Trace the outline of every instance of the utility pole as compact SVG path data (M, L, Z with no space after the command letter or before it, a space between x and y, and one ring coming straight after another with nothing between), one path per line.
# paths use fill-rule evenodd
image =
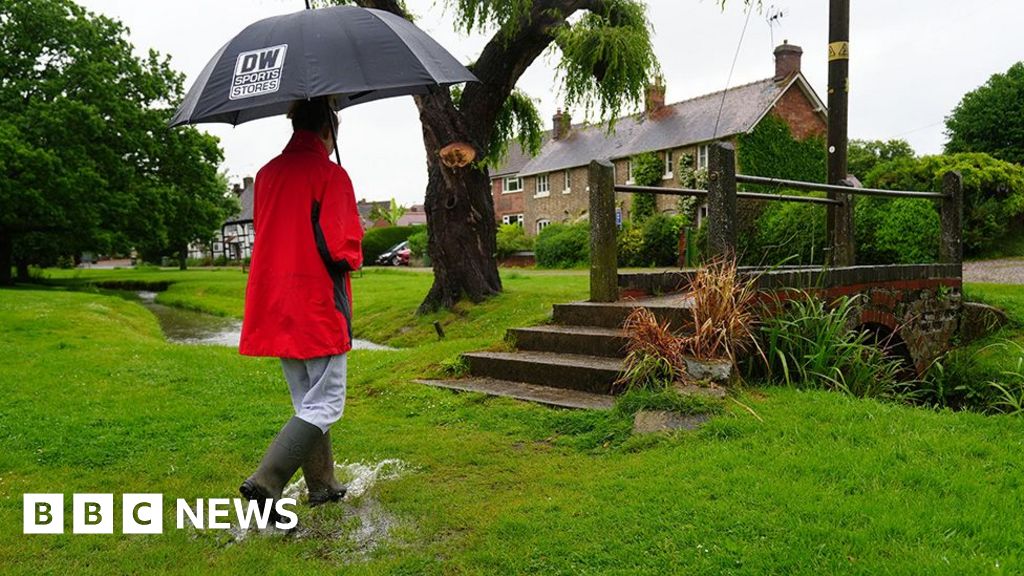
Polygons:
M835 185L842 184L848 176L848 121L850 0L830 0L829 23L828 70L828 130L827 134L828 156L828 183ZM837 266L852 265L854 258L852 235L852 199L850 195L829 192L829 197L843 202L842 206L830 206L828 210L828 231L831 245L830 264Z

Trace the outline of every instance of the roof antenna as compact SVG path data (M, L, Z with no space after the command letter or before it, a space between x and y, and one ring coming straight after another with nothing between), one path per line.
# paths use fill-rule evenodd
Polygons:
M781 19L788 14L785 10L774 5L770 5L766 11L765 20L769 28L771 45L770 49L774 49L776 45L774 39L774 29L776 25L781 25Z

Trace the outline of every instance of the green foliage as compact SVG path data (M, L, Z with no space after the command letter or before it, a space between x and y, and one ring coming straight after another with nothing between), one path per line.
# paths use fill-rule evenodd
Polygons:
M169 59L152 52L141 58L134 55L124 26L109 18L91 14L69 0L29 0L0 3L0 36L4 55L0 64L0 170L0 206L0 237L14 240L15 257L22 262L46 261L82 251L125 252L138 245L160 253L182 253L187 242L207 239L237 205L225 198L226 186L216 169L223 157L216 139L190 128L170 130L165 125L182 93L182 76L169 68ZM0 269L10 270L5 261Z
M631 388L617 397L615 409L631 417L641 410L662 410L692 415L701 414L718 414L723 412L723 402L706 396L691 394L681 394L672 387L663 387L658 389L636 388Z
M483 160L488 166L495 167L500 165L507 156L509 146L513 141L517 142L523 151L532 156L540 152L544 130L543 124L533 99L519 89L514 89L506 99L496 118L491 135L487 157Z
M837 390L859 397L875 397L888 398L897 395L901 365L899 360L887 357L883 350L871 344L871 338L867 332L850 330L856 314L855 298L842 297L829 305L822 300L809 294L802 294L784 303L780 311L765 316L761 328L762 349L766 356L769 378L773 381L800 388L807 387Z
M882 198L860 197L856 199L854 218L858 264L894 264L929 263L937 260L941 233L939 213L933 203L909 198L886 199Z
M639 267L646 266L644 259L644 240L643 229L627 221L623 225L618 231L617 236L617 261L619 267Z
M663 168L662 162L654 151L633 156L630 160L633 182L639 186L656 186L661 183ZM657 196L653 194L635 193L632 197L631 218L639 224L657 212Z
M902 159L880 164L868 175L865 184L870 187L900 190L929 191L941 191L943 175L950 171L959 171L963 177L964 193L964 249L967 256L977 256L995 249L1011 235L1020 231L1019 219L1024 213L1024 167L1002 161L980 153L925 156L917 159Z
M643 245L642 257L646 265L658 267L673 266L678 263L678 253L679 235L684 221L682 217L663 214L657 214L642 223Z
M369 216L372 221L377 222L381 221L385 222L390 226L397 226L399 221L407 213L407 208L397 204L396 200L392 198L387 208L382 208L378 205L374 205Z
M574 224L552 223L539 233L536 239L534 249L538 266L544 268L570 268L588 265L590 255L589 222L581 222Z
M887 141L875 140L870 141L854 139L848 142L848 172L863 181L877 164L903 158L913 159L916 153L907 141L900 139L892 139Z
M407 226L403 227L389 226L390 227L373 228L366 231L362 243L364 266L370 266L374 264L377 257L399 243L409 239L413 234L422 230L422 226Z
M516 252L529 251L533 249L534 245L534 239L526 235L522 225L518 224L508 224L499 226L497 234L497 249L499 258L505 258Z
M813 182L825 182L827 175L827 158L825 141L819 136L796 141L785 121L769 113L757 126L753 131L738 137L738 161L741 174L781 178Z
M741 235L738 239L738 246L744 262L755 265L800 264L821 264L824 260L824 250L827 246L826 219L826 211L823 206L813 204L790 202L764 202L763 211L755 221L753 233ZM786 191L783 193L800 195L796 192Z
M575 22L567 23L555 31L555 43L563 54L558 66L567 106L581 105L588 111L599 105L601 116L610 119L609 130L613 129L614 119L619 116L624 105L638 106L643 100L648 82L659 74L659 69L652 45L645 4L637 0L610 0L596 4L595 11L586 12ZM471 0L460 0L471 4Z
M949 140L945 149L946 153L976 152L986 153L1001 160L1018 164L1024 164L1024 75L1024 62L1017 62L1002 74L995 74L982 86L966 94L946 119L946 127Z
M416 226L417 230L408 237L408 239L411 255L417 258L422 258L426 256L428 247L429 239L428 231L426 226Z

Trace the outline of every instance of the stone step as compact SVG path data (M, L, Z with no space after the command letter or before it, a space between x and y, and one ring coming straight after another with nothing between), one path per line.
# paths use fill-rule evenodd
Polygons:
M463 354L469 365L470 375L581 391L599 394L607 394L611 392L613 384L618 377L622 368L622 360L598 356L531 351L519 351L517 352L476 352Z
M593 326L607 328L621 328L626 318L635 308L643 306L651 310L659 321L668 321L674 330L681 330L691 318L688 302L681 295L672 295L643 299L608 303L580 302L554 305L553 320L555 324L577 326Z
M625 356L626 345L628 340L624 331L620 328L604 328L592 326L545 325L533 327L513 329L509 331L517 349L522 350L575 354L616 358L621 358Z
M464 378L451 380L417 380L416 382L432 386L456 390L482 393L497 396L507 397L559 407L576 409L609 410L614 407L614 397L603 394L597 394L574 390L489 378Z

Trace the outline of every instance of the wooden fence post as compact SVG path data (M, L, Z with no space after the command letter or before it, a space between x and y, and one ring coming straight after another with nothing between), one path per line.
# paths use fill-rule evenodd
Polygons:
M708 244L712 257L734 257L736 249L736 182L735 147L730 143L719 143L711 145L709 152L708 193Z
M963 186L961 174L957 171L951 171L944 174L942 184L942 191L945 196L941 201L940 215L941 227L940 262L951 264L962 264L963 258L962 229L963 207Z
M613 302L618 300L617 239L616 212L613 172L613 165L607 160L593 160L589 166L589 213L591 237L590 242L590 302Z

